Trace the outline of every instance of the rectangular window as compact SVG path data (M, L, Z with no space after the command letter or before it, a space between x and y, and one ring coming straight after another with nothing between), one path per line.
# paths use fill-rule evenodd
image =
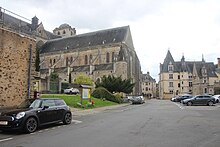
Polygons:
M169 79L173 79L173 74L169 74Z
M192 82L189 82L189 87L192 87Z
M178 83L178 87L180 87L180 83Z
M148 87L146 87L146 91L148 91Z
M169 82L169 87L173 87L173 82Z
M168 71L173 71L173 66L171 65L168 66Z
M178 75L178 79L180 79L180 75Z

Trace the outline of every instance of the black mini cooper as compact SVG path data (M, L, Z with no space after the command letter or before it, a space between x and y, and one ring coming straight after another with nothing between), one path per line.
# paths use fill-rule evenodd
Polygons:
M70 109L66 104L63 99L57 98L41 98L37 99L27 99L21 103L18 107L10 108L4 108L0 109L0 130L21 130L26 132L29 133L35 132L39 126L45 125L53 123L63 122L65 124L70 124L72 120L72 115Z

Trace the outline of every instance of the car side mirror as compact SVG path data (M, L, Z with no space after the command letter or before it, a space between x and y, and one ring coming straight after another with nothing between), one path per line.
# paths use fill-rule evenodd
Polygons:
M45 107L44 105L42 109L44 110L49 108L49 106L45 105Z

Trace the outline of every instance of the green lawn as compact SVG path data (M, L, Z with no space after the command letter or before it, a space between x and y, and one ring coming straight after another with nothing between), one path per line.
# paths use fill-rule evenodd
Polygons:
M80 106L76 103L80 103L81 101L81 99L79 95L75 95L59 94L41 94L41 98L60 98L64 99L64 100L68 106L76 108L80 108ZM117 105L118 104L110 101L104 100L106 101L104 101L100 99L94 98L92 96L92 100L94 101L94 106L90 107L89 105L88 107L89 100L83 100L83 105L84 109L95 108L100 107L113 105Z

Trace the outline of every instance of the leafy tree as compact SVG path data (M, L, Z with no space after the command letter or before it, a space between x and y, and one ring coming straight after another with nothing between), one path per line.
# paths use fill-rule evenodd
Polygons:
M52 74L51 72L50 79L52 81L57 81L59 77L59 75L57 73L53 72Z
M133 90L133 86L134 88L135 83L132 83L131 79L126 79L122 80L121 76L119 77L117 77L109 75L108 77L104 76L101 79L101 83L100 81L96 81L95 83L97 88L98 87L102 87L106 88L109 92L113 93L114 92L123 92L128 94L132 92Z
M93 80L89 77L85 75L79 75L74 79L76 80L72 83L80 85L84 84L87 85L92 85L93 84Z

